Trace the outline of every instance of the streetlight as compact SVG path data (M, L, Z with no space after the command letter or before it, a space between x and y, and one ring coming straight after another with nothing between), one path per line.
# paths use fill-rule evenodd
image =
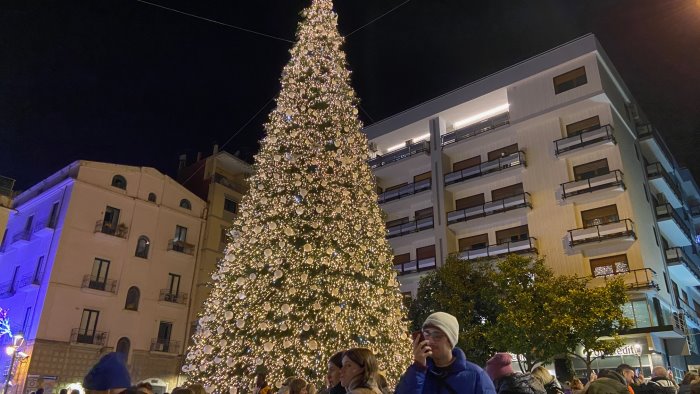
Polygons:
M641 362L642 346L638 343L634 345L635 352L638 358L639 362L639 368L640 374L643 374L642 361Z
M7 394L13 378L13 371L15 362L18 358L21 360L25 359L28 355L23 352L17 350L23 345L24 341L23 335L20 333L18 333L13 336L13 341L12 345L8 345L5 349L5 351L8 356L12 356L11 362L8 371L6 382L4 388L3 394Z

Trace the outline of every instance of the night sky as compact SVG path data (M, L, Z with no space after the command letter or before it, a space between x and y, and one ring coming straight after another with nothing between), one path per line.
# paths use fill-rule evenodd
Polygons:
M26 188L75 160L82 159L154 167L173 176L181 152L193 159L198 151L210 154L214 142L221 145L240 130L225 148L251 160L263 131L261 125L274 104L270 103L245 128L241 128L278 92L280 71L289 58L290 43L247 33L131 0L38 1L32 0L1 0L0 5L0 174L17 179L16 189ZM365 125L379 120L590 32L595 33L643 109L665 138L678 159L700 178L700 160L695 159L700 141L700 0L493 0L480 2L461 0L413 0L347 38L346 50ZM151 0L155 3L229 24L292 40L301 10L309 0L212 1ZM406 0L336 0L341 34L348 34Z

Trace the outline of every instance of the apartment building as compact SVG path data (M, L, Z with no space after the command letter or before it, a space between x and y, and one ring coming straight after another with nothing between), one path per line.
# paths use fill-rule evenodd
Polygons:
M195 282L192 292L192 301L189 314L190 330L188 336L189 341L196 330L198 315L211 290L210 284L212 274L215 270L220 259L224 257L223 252L229 240L228 231L238 212L240 202L247 189L246 179L252 172L252 168L248 163L225 151L219 151L218 146L214 146L213 154L205 158L198 157L194 163L187 165L187 156L181 157L181 162L178 174L178 181L185 187L205 201L208 207L205 218L206 221L201 246L198 253L195 274Z
M647 377L653 365L670 365L681 375L695 359L683 356L698 353L700 298L700 257L697 252L698 189L687 170L681 170L654 127L650 125L595 37L588 35L546 52L365 128L374 157L370 161L380 189L379 203L387 215L388 237L395 254L395 266L404 292L414 295L421 275L443 263L453 253L467 264L474 259L522 252L542 256L556 273L594 277L593 283L602 283L612 276L622 276L629 289L630 302L624 307L627 315L634 320L635 328L625 335L627 345L595 366L603 369L624 362L642 367Z
M189 301L195 272L195 257L199 251L206 208L205 202L170 178L155 169L86 161L76 161L15 197L8 223L8 230L0 251L0 307L9 311L12 332L22 332L26 341L20 349L29 356L9 371L10 358L3 353L0 363L5 376L12 375L13 393L27 393L43 386L48 392L80 382L91 366L105 353L115 351L125 353L133 382L148 380L160 394L177 386L186 337Z
M11 210L11 203L13 195L13 189L15 180L4 176L0 176L0 244L2 244L3 240L6 235L6 229Z

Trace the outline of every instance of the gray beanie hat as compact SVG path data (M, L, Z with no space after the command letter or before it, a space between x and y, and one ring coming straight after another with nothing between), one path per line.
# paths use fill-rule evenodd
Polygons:
M437 327L445 333L453 348L457 345L459 334L459 323L455 317L445 312L435 312L426 319L422 327L431 326Z

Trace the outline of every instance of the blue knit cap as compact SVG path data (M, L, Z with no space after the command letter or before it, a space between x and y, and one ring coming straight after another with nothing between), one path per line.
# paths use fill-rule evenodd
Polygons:
M125 358L122 353L112 352L102 357L92 368L85 377L83 381L83 388L93 390L107 390L115 388L127 388L131 386L131 379L125 363Z

